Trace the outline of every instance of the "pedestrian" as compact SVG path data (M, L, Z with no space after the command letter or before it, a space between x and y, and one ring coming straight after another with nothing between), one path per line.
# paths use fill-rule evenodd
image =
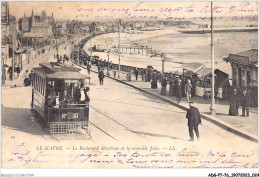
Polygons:
M157 87L158 75L156 70L155 69L152 75L151 89L152 88L153 89L157 89Z
M238 116L239 101L237 93L237 88L236 90L234 87L233 92L230 97L230 100L229 113L230 116Z
M100 69L98 76L99 77L100 85L103 85L103 81L104 77L103 69Z
M147 81L150 82L151 80L151 70L149 68L147 71Z
M192 86L191 81L192 80L188 79L186 84L185 85L185 93L187 98L187 102L189 102L191 98Z
M6 71L5 67L3 67L2 72L2 85L5 85L6 75Z
M8 69L8 72L10 80L12 80L12 74L13 72L12 67L11 65Z
M87 68L88 74L89 76L90 74L91 65L89 64L87 64Z
M194 107L194 102L189 102L189 104L190 108L187 111L186 117L188 120L189 134L190 138L189 141L194 141L194 137L193 130L194 130L198 141L199 139L199 134L198 125L201 124L202 126L201 120L200 113L198 109L199 108Z
M33 70L31 70L31 73L29 75L30 82L32 85L33 87L34 75Z
M113 71L114 75L114 78L116 78L116 70Z
M30 86L31 82L29 77L28 70L26 70L26 72L24 80L24 86Z
M170 75L169 84L169 96L174 96L174 90L173 87L174 89L173 81L173 77L174 76Z
M17 68L16 67L17 77L19 77L21 70L19 66L19 64Z
M242 110L242 115L240 116L249 117L249 101L250 103L249 93L247 89L245 88L243 88L241 100Z
M161 83L162 87L161 91L161 95L166 96L166 91L167 83L166 76L164 75Z
M178 78L177 77L176 91L176 95L177 103L179 104L181 100L182 94L182 84L181 86L182 81Z
M144 69L142 67L141 71L142 81L144 81Z
M137 81L138 77L138 72L137 68L134 68L134 73Z

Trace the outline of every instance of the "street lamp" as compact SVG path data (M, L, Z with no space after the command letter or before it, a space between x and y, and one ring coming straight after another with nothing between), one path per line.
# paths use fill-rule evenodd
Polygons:
M58 58L59 59L58 47L57 36L57 24L55 22L55 36L56 44L56 48L57 54L56 55L58 62L59 62Z
M164 61L165 63L164 53L161 54L162 62L162 79L164 76Z
M110 50L108 50L107 54L108 58L107 65L107 75L109 75L109 58Z
M119 30L118 37L118 46L119 54L118 52L119 56L119 63L118 61L119 65L118 68L119 66L118 71L118 78L120 78L120 69L121 71L120 67L121 69L120 62L120 30L121 20L119 20L118 23L118 32Z

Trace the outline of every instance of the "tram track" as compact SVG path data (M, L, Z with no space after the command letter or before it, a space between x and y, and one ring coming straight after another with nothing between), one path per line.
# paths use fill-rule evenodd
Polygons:
M140 137L141 137L146 140L150 141L149 139L131 130L131 129L120 123L114 119L108 116L101 111L94 107L90 105L91 108L102 115L106 118L110 120L124 128L125 128L125 130L129 131L139 136ZM113 139L115 138L111 136L102 129L92 123L90 123L98 129L103 132L107 135L113 138ZM80 65L79 65L75 62L73 60L69 60L74 64L76 64L76 66L80 67L78 68L86 69L86 68Z
M105 134L118 142L120 142L120 141L116 139L116 138L112 136L102 129L95 124L90 121L88 122L91 124L99 130Z
M149 139L133 131L129 128L119 122L103 113L103 112L92 106L90 106L91 108L102 115L106 118L110 120L124 128L125 128L125 130L129 131L139 136L140 137L141 137L146 140L151 141ZM112 135L111 137L113 138ZM92 122L91 124L93 124Z

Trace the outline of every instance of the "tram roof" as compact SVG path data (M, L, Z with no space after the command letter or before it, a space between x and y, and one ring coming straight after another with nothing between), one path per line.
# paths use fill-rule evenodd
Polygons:
M50 64L46 63L40 63L40 67L41 66L43 67L34 68L34 71L40 73L45 76L49 79L62 79L73 80L86 79L90 79L90 77L86 75L79 73L80 69L73 67L65 66L67 67L60 67L58 68L57 66L52 68L51 62Z
M55 62L51 62L47 63L40 63L39 65L53 72L67 71L70 72L78 72L82 70L79 68L74 67L70 65L63 64Z
M45 75L48 77L46 78L53 79L62 79L73 80L84 79L88 79L91 77L81 74L82 73L72 72L56 72L58 73L53 73Z

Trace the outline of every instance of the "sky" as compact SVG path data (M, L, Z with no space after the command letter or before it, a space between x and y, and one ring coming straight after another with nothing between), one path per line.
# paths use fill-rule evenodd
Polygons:
M126 2L120 1L113 1L115 2L104 1L65 1L9 1L10 14L15 16L19 19L25 14L26 16L30 16L33 8L35 15L37 12L40 16L42 10L45 10L48 16L53 13L55 19L61 19L68 20L66 19L90 20L101 19L105 20L110 19L130 19L134 20L143 19L154 20L152 19L171 20L179 20L187 18L193 18L210 17L210 2L186 2L150 1L131 1ZM235 2L231 1L229 2L213 2L214 11L213 12L215 17L233 16L232 17L242 16L246 18L250 16L258 14L257 2Z

